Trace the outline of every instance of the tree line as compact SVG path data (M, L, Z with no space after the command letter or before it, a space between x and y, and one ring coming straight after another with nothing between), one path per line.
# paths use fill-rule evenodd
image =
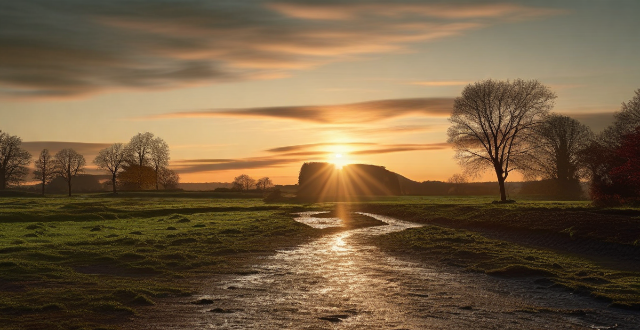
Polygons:
M596 203L615 204L639 201L640 191L640 88L630 101L622 103L621 110L615 114L615 122L600 134L595 134L586 126L567 116L551 113L556 95L547 87L535 80L498 81L489 79L471 84L464 88L460 97L456 98L448 132L448 142L453 144L459 162L470 176L475 176L483 170L490 169L495 173L500 190L502 203L507 201L505 181L514 170L523 173L526 179L545 179L554 183L554 189L561 195L572 195L580 191L580 180L590 180L590 196Z
M113 193L117 193L118 187L129 190L159 189L161 185L165 189L173 189L178 187L179 175L167 167L170 158L168 145L161 137L155 137L153 133L145 132L133 136L127 144L115 143L108 147L100 150L93 162L99 169L109 172ZM70 148L65 148L53 155L47 149L43 149L35 161L35 170L32 177L42 185L42 194L45 194L45 187L58 177L63 178L67 184L70 197L73 179L85 171L86 161L83 155ZM0 131L0 189L5 190L8 186L18 184L26 179L29 173L28 165L31 164L31 154L21 147L21 138Z

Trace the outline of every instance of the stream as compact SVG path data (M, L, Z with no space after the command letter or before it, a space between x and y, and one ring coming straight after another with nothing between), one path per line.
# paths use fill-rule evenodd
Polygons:
M198 296L173 300L156 307L167 311L149 316L141 316L135 323L135 328L144 329L640 329L640 313L607 307L606 303L558 289L553 289L535 284L532 278L518 279L504 279L468 272L450 266L417 262L409 256L405 257L392 256L367 243L369 237L402 230L421 225L380 215L364 214L386 223L386 225L349 230L329 235L288 250L283 250L254 266L255 274L226 276L213 279ZM298 213L297 221L319 228L341 225L341 219L315 217L319 212ZM211 299L212 303L204 305L191 304L196 299Z

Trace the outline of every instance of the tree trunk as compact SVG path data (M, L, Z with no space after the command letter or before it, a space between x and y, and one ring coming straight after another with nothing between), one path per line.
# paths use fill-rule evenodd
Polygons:
M501 200L503 203L507 200L506 194L505 183L505 179L503 175L503 171L501 167L495 165L495 169L500 190Z
M116 188L116 183L117 179L116 177L116 173L113 173L112 180L113 189L113 193L115 194L117 193Z
M4 171L0 171L0 190L5 190L6 188L5 172Z
M71 177L69 177L68 180L68 196L71 197Z
M159 184L158 186L159 176L159 169L156 165L155 174L156 191L157 190L159 190Z
M44 197L45 193L45 181L44 176L43 174L42 187L42 194Z

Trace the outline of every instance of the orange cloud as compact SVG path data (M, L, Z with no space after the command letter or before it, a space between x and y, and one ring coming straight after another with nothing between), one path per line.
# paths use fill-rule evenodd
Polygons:
M339 105L311 106L293 106L235 109L219 109L199 111L176 112L139 118L144 120L157 119L200 118L215 117L251 117L285 119L306 121L324 124L348 124L379 121L387 119L412 115L438 117L448 117L452 111L453 103L453 98L414 98L410 99L403 99L381 100Z
M287 76L293 72L351 58L356 55L404 52L414 44L461 34L491 25L557 14L558 10L514 4L440 4L410 1L355 3L351 1L333 1L329 3L303 1L269 2L260 0L227 2L198 0L184 1L172 0L159 2L151 0L106 2L102 1L42 1L35 5L29 0L7 2L0 14L0 72L0 96L30 99L82 97L110 90L151 90ZM33 17L38 17L38 24L33 24Z

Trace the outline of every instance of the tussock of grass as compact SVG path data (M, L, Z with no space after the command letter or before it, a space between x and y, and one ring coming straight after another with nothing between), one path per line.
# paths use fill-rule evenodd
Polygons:
M0 200L3 208L0 214L0 282L5 289L0 296L0 320L7 329L88 329L109 328L135 314L137 308L155 304L157 299L174 296L187 296L192 293L186 282L175 281L205 274L235 272L234 263L230 262L238 253L249 251L268 252L285 245L298 243L322 232L294 222L291 215L296 206L266 205L260 200L242 198L226 200L171 198L150 199L146 196L125 198L106 196L79 201L62 198L7 198Z

